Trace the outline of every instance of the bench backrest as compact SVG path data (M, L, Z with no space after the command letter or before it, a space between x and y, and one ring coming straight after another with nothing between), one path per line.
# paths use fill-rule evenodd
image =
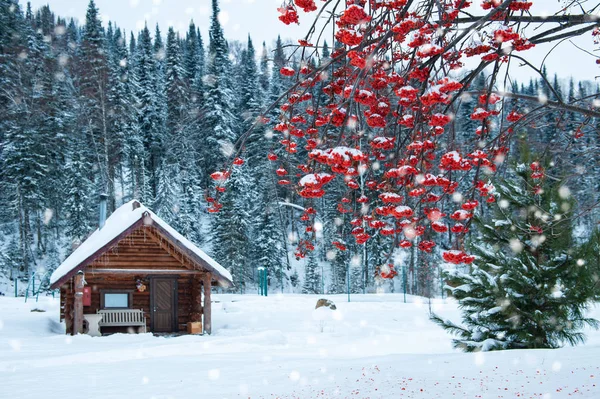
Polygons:
M141 324L145 323L145 319L143 315L143 310L139 309L103 309L97 311L98 314L102 314L103 316L99 324L102 325L132 325Z

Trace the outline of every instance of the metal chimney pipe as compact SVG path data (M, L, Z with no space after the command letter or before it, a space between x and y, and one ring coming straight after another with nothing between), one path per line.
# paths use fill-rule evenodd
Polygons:
M107 203L108 195L104 193L103 193L98 197L100 197L99 208L99 229L101 229L104 227L107 215Z

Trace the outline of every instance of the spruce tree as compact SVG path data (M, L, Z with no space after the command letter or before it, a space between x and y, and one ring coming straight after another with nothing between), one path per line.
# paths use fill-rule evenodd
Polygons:
M282 228L280 219L279 208L270 200L271 196L269 191L262 192L262 197L254 205L254 216L252 220L255 224L252 237L252 249L251 253L252 265L256 267L265 267L269 276L271 281L280 286L283 281L283 286L287 280L286 273L286 255L284 246L284 242L286 235Z
M108 164L110 178L120 182L121 191L113 196L109 196L109 212L117 207L117 197L126 197L125 188L126 183L123 168L127 154L127 137L130 133L130 127L135 121L135 112L130 80L131 70L130 59L123 34L120 28L115 28L114 33L110 36L108 45L109 81L108 101L109 113L109 132L110 142Z
M96 160L94 167L97 169L98 191L107 192L110 196L114 196L114 180L109 174L108 158L111 146L108 128L108 71L107 46L105 34L99 15L99 11L93 0L89 1L86 16L86 22L83 28L80 51L78 55L78 77L76 81L81 99L82 108L81 119L82 126L86 131L90 158Z
M478 219L479 236L471 240L470 249L476 258L471 268L459 267L445 272L447 293L457 299L462 312L462 326L434 315L431 319L456 336L453 346L468 351L486 351L504 349L542 348L556 348L566 343L573 345L583 342L585 337L581 330L586 325L597 327L598 321L586 317L586 310L594 294L593 274L588 266L591 260L586 258L586 248L577 247L574 241L572 221L574 201L571 197L568 189L562 182L543 177L545 167L524 155L523 162L516 167L515 175L496 182L497 200L493 207L493 216L488 219Z
M92 167L90 160L86 157L83 149L86 145L86 141L82 134L75 133L70 136L68 145L69 155L69 160L65 166L65 175L66 179L65 184L67 188L65 207L67 221L66 226L65 233L67 237L67 248L68 252L87 237L92 227L95 214L95 203L93 181L89 175L89 171Z
M232 275L236 290L241 293L245 292L251 280L252 273L248 255L250 250L250 241L248 236L250 215L247 208L240 205L246 202L245 197L247 193L248 186L244 171L245 166L235 168L227 184L227 190L220 200L222 207L220 211L214 214L214 219L212 223L212 244L214 257L219 260L222 264L229 265L229 270Z
M164 73L166 80L165 84L166 114L166 129L163 153L164 157L160 168L158 180L158 192L155 201L155 211L168 222L177 225L176 221L178 217L180 193L180 162L186 155L185 137L183 133L185 121L185 107L186 95L184 77L184 71L181 65L181 54L177 37L173 29L169 27L166 44Z
M251 38L248 35L247 47L242 51L240 85L239 102L242 119L242 127L241 131L244 132L254 123L261 109L261 103L259 85L259 78L255 52Z
M265 41L262 44L262 50L260 60L260 71L259 80L260 88L263 93L268 93L269 88L270 76L269 61L268 54ZM266 96L264 98L266 101ZM262 105L267 105L266 103Z
M38 129L46 117L42 110L43 100L48 98L48 80L44 79L44 84L37 85L38 79L44 76L45 47L40 36L33 29L33 16L29 6L25 20L16 4L14 10L2 8L3 19L8 20L7 33L15 35L11 37L3 37L2 52L2 80L6 89L1 95L3 100L2 120L0 124L2 128L2 141L0 145L0 175L2 190L9 210L18 227L18 237L20 269L24 276L28 276L32 270L34 259L33 249L36 218L44 202L44 184L48 171L50 159L45 156L48 150L43 139L49 132L45 128L43 134L38 134ZM15 50L22 52L20 58ZM17 46L10 49L7 44ZM12 101L18 97L22 101Z
M319 274L319 267L316 254L313 252L307 257L307 261L305 263L305 269L304 280L302 288L302 294L317 294L321 292L321 277Z
M286 82L287 78L282 76L279 71L287 65L286 57L281 38L278 36L273 56L273 64L270 84L269 99L268 103L273 104L284 93L288 86ZM279 115L279 110L275 107L268 116L274 121Z
M159 106L159 98L157 90L157 66L149 30L146 25L140 34L137 42L135 63L136 75L136 92L139 130L147 156L143 160L145 168L148 174L147 183L151 193L144 193L143 201L152 203L157 193L159 168L162 163L162 154L163 140L161 127L161 118Z
M202 140L202 158L204 162L204 170L210 172L222 167L227 159L231 154L237 135L237 121L234 111L235 101L232 89L231 72L231 63L229 59L228 45L224 37L222 28L218 18L219 9L217 0L212 0L212 11L211 24L209 32L210 40L206 82L206 95L203 113L204 117L203 122L204 129Z

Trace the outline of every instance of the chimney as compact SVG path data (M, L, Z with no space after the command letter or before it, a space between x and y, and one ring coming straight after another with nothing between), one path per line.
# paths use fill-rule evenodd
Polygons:
M140 208L141 206L140 202L139 202L136 200L134 200L132 204L133 210Z
M99 212L99 229L103 228L105 224L107 213L107 203L108 195L104 193L102 193L101 195L100 193Z

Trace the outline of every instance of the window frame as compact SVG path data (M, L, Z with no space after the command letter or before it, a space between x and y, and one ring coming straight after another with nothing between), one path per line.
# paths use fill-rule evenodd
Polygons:
M105 290L100 290L100 308L109 310L112 309L132 309L133 301L133 290L120 290L109 289ZM105 294L127 294L127 307L105 307Z

